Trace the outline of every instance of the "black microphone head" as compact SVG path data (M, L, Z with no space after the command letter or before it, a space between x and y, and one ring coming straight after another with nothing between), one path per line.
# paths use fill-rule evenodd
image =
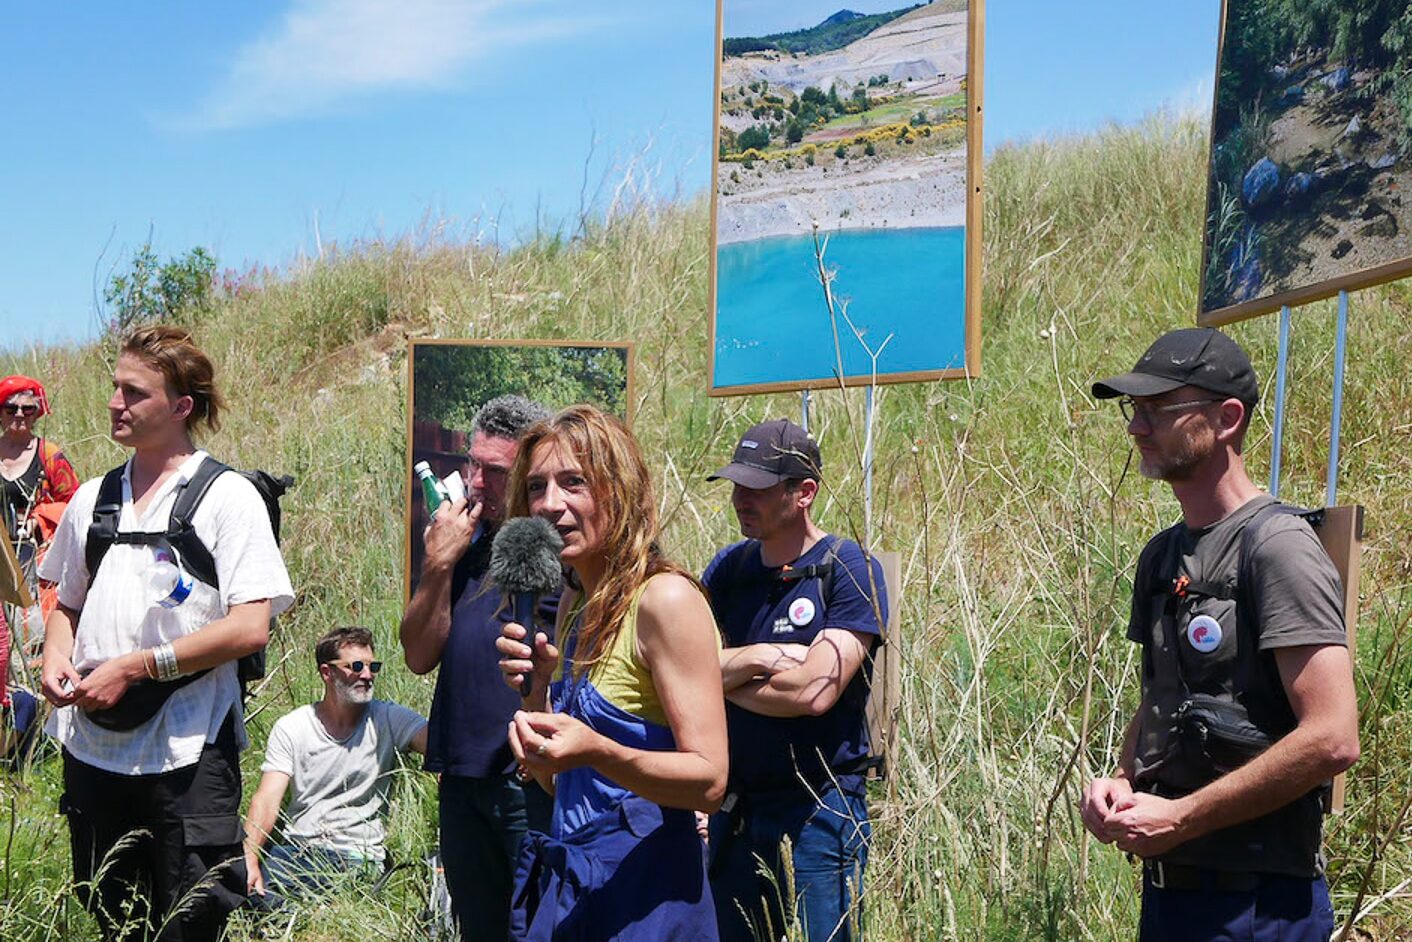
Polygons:
M540 517L517 517L506 521L494 536L489 571L491 577L504 593L526 593L538 596L554 593L561 587L563 572L559 554L563 546L562 538L552 524Z

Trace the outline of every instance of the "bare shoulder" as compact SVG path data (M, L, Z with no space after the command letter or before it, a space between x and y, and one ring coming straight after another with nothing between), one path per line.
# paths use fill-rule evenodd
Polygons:
M653 576L646 583L639 601L639 611L650 615L665 612L669 613L677 611L679 606L705 606L705 599L701 591L695 583L685 576L675 572L665 572Z
M688 624L704 623L714 628L709 606L697 585L681 574L668 572L655 575L646 583L638 604L638 629L640 637L647 639L660 632L676 632Z

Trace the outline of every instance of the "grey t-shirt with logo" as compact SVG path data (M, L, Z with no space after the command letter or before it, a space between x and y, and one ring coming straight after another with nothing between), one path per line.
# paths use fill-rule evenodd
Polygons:
M1258 512L1276 501L1261 494L1211 526L1194 530L1180 523L1151 540L1139 559L1128 638L1144 645L1143 687L1145 711L1139 727L1135 774L1139 788L1167 796L1185 794L1199 787L1201 775L1174 745L1173 715L1193 695L1237 700L1247 708L1252 723L1272 739L1286 734L1295 722L1273 655L1277 649L1311 645L1346 645L1341 588L1336 570L1307 522L1297 515L1273 514L1263 518L1246 568L1252 582L1246 594L1256 609L1242 620L1257 623L1257 636L1241 642L1236 615L1236 587L1244 528ZM1311 875L1317 872L1320 817L1319 795L1313 793L1271 814L1190 841L1163 856L1163 860L1211 868ZM1179 575L1204 590L1174 599L1171 586Z

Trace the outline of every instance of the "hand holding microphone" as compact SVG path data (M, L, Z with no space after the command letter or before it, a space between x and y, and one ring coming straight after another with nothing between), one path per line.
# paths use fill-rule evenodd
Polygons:
M563 543L558 533L548 521L537 517L521 517L508 520L494 536L489 572L493 581L511 601L514 620L524 630L520 639L510 637L509 630L496 644L502 656L502 668L508 674L521 673L520 693L527 698L533 688L536 649L540 647L535 636L534 611L539 598L556 591L562 584L562 566L559 556ZM529 658L529 667L522 671L509 669L522 666L513 662ZM544 652L557 652L545 639ZM530 648L529 653L514 650L522 645Z

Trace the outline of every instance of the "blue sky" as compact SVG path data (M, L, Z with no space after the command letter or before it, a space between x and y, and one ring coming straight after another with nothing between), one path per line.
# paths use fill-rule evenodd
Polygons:
M141 4L23 4L10 6L0 45L0 109L5 127L0 155L0 343L11 346L92 336L103 284L149 238L163 258L205 245L225 268L279 266L330 243L440 231L454 238L510 241L576 217L582 201L603 205L629 171L637 187L663 198L703 191L709 178L715 9L710 0L278 0L221 5L152 0ZM1109 121L1133 121L1162 106L1209 108L1220 0L1143 5L1126 0L992 0L986 11L984 131L988 150L1007 141L1093 129ZM896 7L876 0L733 0L728 33L763 33L819 21L842 7L870 13Z

